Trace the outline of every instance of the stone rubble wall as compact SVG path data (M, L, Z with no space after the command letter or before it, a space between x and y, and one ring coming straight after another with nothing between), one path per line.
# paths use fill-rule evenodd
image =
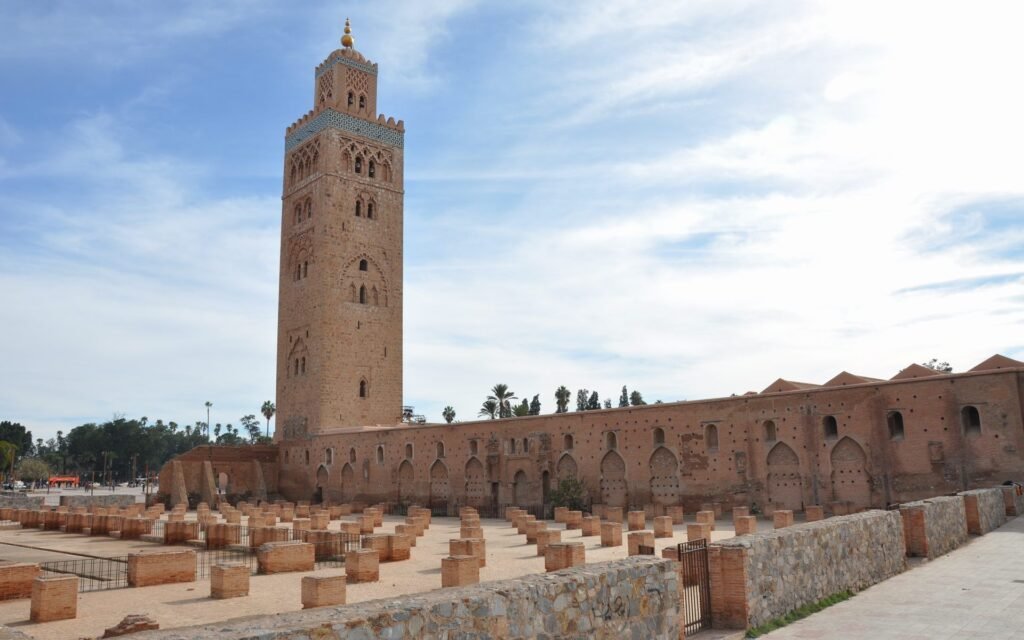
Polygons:
M1000 486L1004 497L1006 517L1014 517L1024 515L1024 490L1018 484Z
M9 493L0 494L0 508L31 509L39 509L43 507L44 497L40 496L35 496L31 497L24 494L15 492Z
M905 542L908 555L932 558L938 557L955 549L964 543L968 537L966 514L963 496L943 496L901 504L900 511L904 518Z
M786 614L803 605L815 602L839 592L861 590L902 572L906 567L904 540L901 516L899 512L873 510L715 542L709 548L712 597L712 615L715 628L745 628L754 627Z
M319 640L454 638L494 639L565 638L677 640L680 636L677 575L674 563L646 555L617 561L592 564L552 573L455 588L441 589L422 594L270 616L251 617L227 622L147 633L146 640L225 639L259 638L265 640L315 637Z
M976 535L983 535L1003 525L1006 521L1006 511L1002 488L981 489L966 491L959 494L965 501L968 531Z
M136 504L136 496L133 494L118 494L96 495L82 494L84 495L60 495L60 506L65 506L70 508L95 506L108 507L128 507Z

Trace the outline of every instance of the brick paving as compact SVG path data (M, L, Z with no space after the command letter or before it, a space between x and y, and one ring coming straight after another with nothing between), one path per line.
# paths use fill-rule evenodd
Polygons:
M859 593L855 597L763 637L773 640L798 639L845 639L868 638L880 640L1005 640L1024 637L1024 517L1019 517L982 537L973 537L965 546L932 561L919 561L913 569Z

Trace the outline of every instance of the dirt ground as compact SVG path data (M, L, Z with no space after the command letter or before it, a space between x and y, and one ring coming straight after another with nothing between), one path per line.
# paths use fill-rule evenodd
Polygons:
M107 627L117 624L124 616L134 613L147 613L165 629L214 622L239 617L301 610L301 577L307 573L252 575L249 596L225 600L210 599L210 581L137 588L127 588L79 594L78 619L38 624L29 623L29 599L0 602L0 623L42 640L99 637ZM459 520L455 518L434 518L429 528L413 548L410 561L380 564L380 582L347 585L348 603L386 598L436 589L441 587L440 560L448 554L448 540L459 537ZM60 559L72 559L80 555L107 557L122 556L136 551L168 548L152 543L30 529L0 530L0 562L37 562ZM504 520L482 520L487 550L487 566L480 569L481 583L544 572L544 558L536 555L536 548ZM588 563L620 559L627 555L625 527L622 547L601 548L599 536L582 537L580 530L563 532L562 541L582 540L585 544ZM655 550L659 557L662 549L686 540L686 525L675 525L675 537L656 539ZM732 521L718 521L713 540L733 537ZM386 516L378 532L390 532L405 518ZM311 573L327 575L343 572L344 568L331 568ZM763 520L759 526L769 530L772 524ZM549 528L564 529L561 525L549 521ZM330 529L339 529L338 521L332 521Z

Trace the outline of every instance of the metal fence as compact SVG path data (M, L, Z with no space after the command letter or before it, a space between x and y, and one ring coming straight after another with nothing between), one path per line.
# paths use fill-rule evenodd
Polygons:
M87 592L128 587L127 556L106 558L85 558L70 560L49 561L40 563L41 575L48 577L70 575L79 576L79 592Z
M248 567L251 574L257 574L258 566L256 555L252 552L232 549L216 549L197 552L197 579L209 578L214 565L239 565Z
M711 627L710 576L708 558L707 539L701 539L677 544L678 559L681 565L681 573L682 581L679 587L683 622L686 636Z

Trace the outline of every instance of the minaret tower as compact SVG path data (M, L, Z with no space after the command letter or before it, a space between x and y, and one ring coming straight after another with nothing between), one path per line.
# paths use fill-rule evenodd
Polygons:
M355 50L350 24L347 19L340 48L331 53L315 70L313 109L287 129L285 143L279 294L276 440L302 438L335 428L399 423L402 409L403 174L404 123L377 114L377 66Z

